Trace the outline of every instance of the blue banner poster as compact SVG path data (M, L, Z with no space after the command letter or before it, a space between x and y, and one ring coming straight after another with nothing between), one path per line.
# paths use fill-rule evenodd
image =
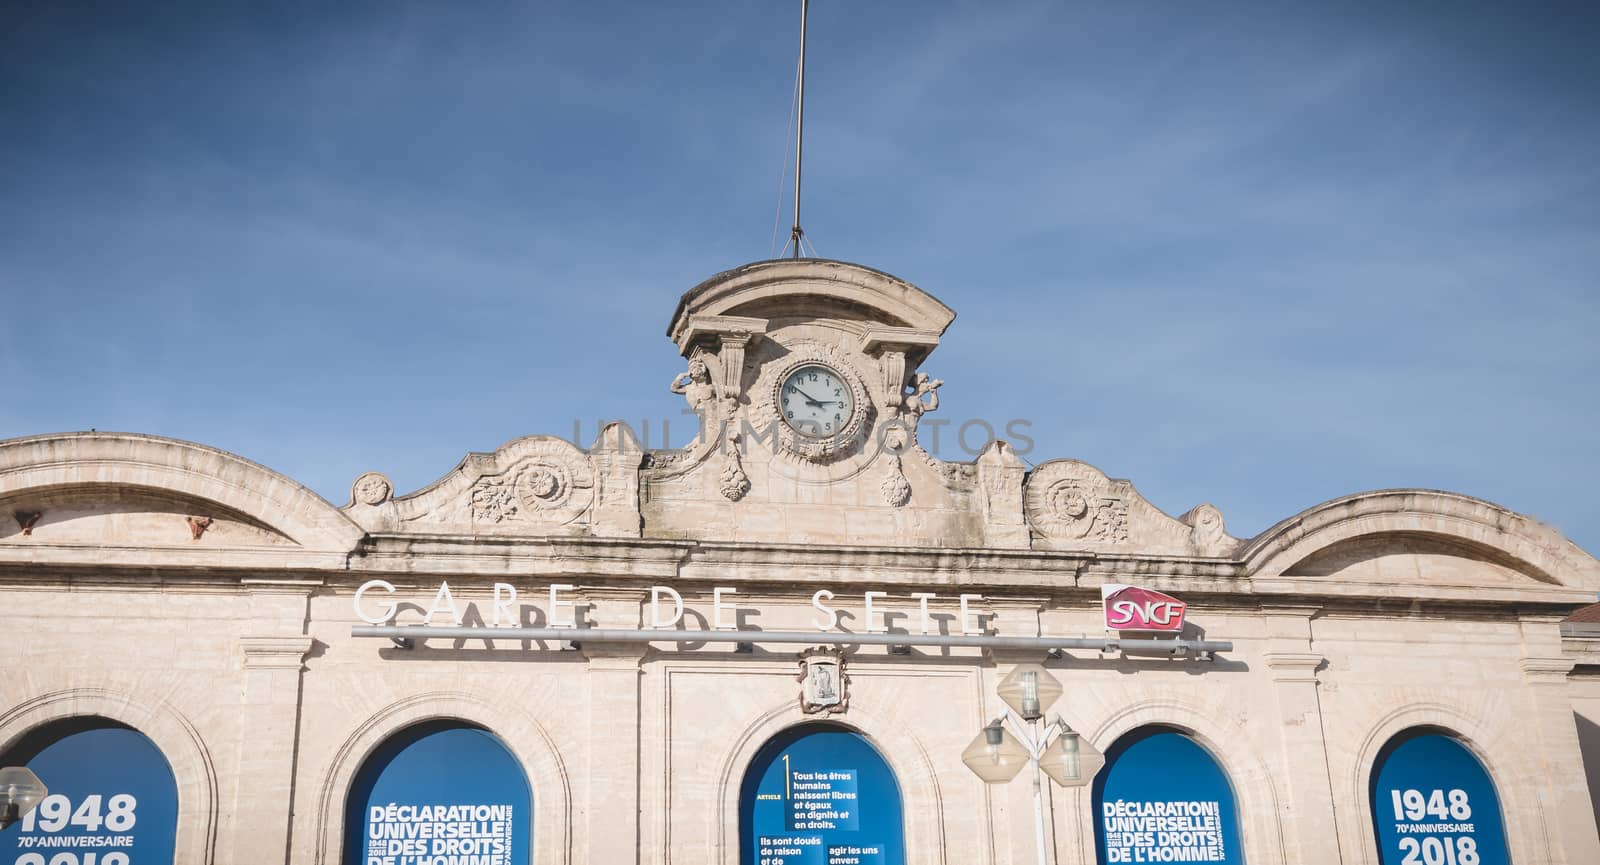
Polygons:
M899 786L891 770L873 746L857 733L833 728L808 727L786 733L768 743L756 757L746 775L741 792L741 865L904 865L903 813Z
M1235 800L1229 780L1206 749L1180 732L1160 731L1122 740L1108 752L1108 763L1095 785L1096 846L1100 864L1109 865L1120 863L1222 863L1240 865L1245 862L1238 835Z
M46 786L50 793L27 815L0 833L0 862L4 865L169 865L173 862L177 820L177 792L174 776L164 756L145 735L123 726L105 726L66 734L32 753L6 754L6 765L25 764Z
M426 725L401 733L384 744L367 761L352 787L347 807L345 865L525 865L529 862L531 791L517 760L494 735L475 727Z
M1506 865L1510 862L1498 799L1493 785L1480 762L1462 745L1449 736L1429 733L1406 738L1388 746L1380 756L1372 780L1371 803L1382 865Z

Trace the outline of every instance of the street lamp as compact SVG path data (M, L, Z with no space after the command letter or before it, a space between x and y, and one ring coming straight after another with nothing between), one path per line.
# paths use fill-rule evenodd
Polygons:
M1008 707L1007 712L987 725L962 753L962 761L987 784L1009 783L1028 763L1034 768L1032 780L1037 857L1038 865L1047 865L1043 821L1041 772L1061 786L1072 787L1087 785L1104 764L1104 756L1057 716L1041 730L1039 720L1064 691L1061 683L1041 665L1034 663L1017 664L996 690Z
M23 767L0 767L0 830L5 829L31 811L48 793L47 788L32 771Z

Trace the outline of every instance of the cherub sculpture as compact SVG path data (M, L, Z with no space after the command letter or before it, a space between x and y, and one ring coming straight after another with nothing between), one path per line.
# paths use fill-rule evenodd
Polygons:
M675 394L684 395L691 409L704 417L706 413L714 408L717 395L717 389L711 378L709 367L701 357L695 357L690 361L688 370L677 375L669 386L670 391Z
M902 406L903 411L914 425L923 413L937 410L939 404L937 389L944 384L942 380L931 378L927 373L917 372L913 381L904 387Z

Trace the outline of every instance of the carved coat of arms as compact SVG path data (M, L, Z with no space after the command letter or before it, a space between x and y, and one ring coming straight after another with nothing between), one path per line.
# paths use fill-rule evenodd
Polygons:
M800 654L798 661L800 669L797 679L802 685L799 698L802 711L807 714L841 714L847 711L849 702L849 677L845 669L845 659L840 649L829 647L819 647L806 650Z

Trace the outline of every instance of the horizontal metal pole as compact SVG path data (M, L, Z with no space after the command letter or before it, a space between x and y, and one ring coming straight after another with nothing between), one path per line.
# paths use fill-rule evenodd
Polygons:
M889 633L807 632L731 630L674 630L449 626L352 626L352 636L395 639L536 640L638 643L646 642L759 643L999 648L1006 649L1084 649L1101 651L1148 652L1180 654L1230 652L1234 645L1228 641L1135 638L1131 639Z

